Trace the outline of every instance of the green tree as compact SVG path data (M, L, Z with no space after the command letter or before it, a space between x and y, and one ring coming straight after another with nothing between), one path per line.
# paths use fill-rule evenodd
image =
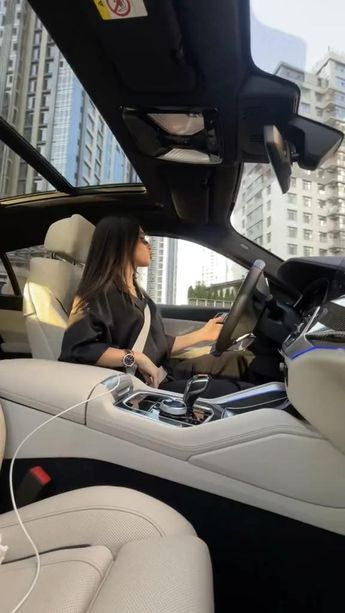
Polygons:
M191 285L188 289L188 299L194 299L195 297L195 290Z
M199 299L203 297L202 294L202 285L200 281L199 280L196 284L195 289L195 298L199 298Z
M226 288L224 295L224 300L226 301L230 301L231 299L230 290L229 286L228 288Z

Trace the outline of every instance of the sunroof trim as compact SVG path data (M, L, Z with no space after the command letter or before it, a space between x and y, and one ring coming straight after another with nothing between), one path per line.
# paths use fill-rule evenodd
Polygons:
M72 194L69 194L59 191L34 192L29 194L23 194L15 196L9 196L0 200L0 207L33 202L64 197L68 197L71 195L74 197L83 196L104 196L113 194L115 195L129 193L129 194L136 193L142 195L147 194L147 191L144 185L139 183L132 183L130 184L115 184L98 188L95 186L89 186L74 188Z
M57 190L64 193L71 194L75 189L56 169L42 154L38 151L12 126L7 122L4 118L0 117L0 140L19 156L54 187Z

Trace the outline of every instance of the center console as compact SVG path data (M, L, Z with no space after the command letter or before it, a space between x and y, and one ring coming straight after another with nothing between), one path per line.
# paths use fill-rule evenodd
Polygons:
M137 378L110 369L42 360L1 360L0 365L0 403L5 416L7 431L5 455L9 460L26 435L45 422L50 421L27 440L22 457L29 458L85 458L110 463L258 507L345 534L345 447L343 375L345 367L345 349L336 350L309 350L299 357L288 360L288 400L284 383L271 383L242 390L233 394L211 399L204 398L206 378L193 379L186 389L184 395L150 388ZM313 326L306 340L310 345L317 331ZM61 418L51 421L47 416L63 412ZM327 307L328 317L342 314ZM333 331L327 330L333 337L338 325L334 320ZM299 410L299 414L293 413L289 401Z
M168 425L176 426L181 428L199 425L211 421L215 416L215 410L205 402L199 401L194 404L191 411L187 411L184 401L175 397L168 397L167 392L163 393L156 392L148 393L144 391L136 391L123 399L117 406L121 409L150 419Z
M117 408L123 411L140 416L165 425L183 428L200 425L231 417L263 408L268 408L289 411L291 405L287 397L284 383L270 383L242 390L238 392L210 400L202 398L202 392L206 390L208 381L204 375L195 375L187 384L183 398L178 394L166 391L139 389L134 391L126 386L123 391L117 391L115 399Z
M319 316L321 307L318 306L308 313L304 315L300 321L294 327L287 338L285 340L282 346L282 353L285 358L290 359L294 356L304 351L310 347L307 338L308 331L317 327L318 316Z

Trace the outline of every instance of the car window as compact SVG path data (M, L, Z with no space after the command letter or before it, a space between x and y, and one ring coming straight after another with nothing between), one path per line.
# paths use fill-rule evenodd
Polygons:
M6 254L11 265L15 276L18 282L21 291L23 292L24 287L29 271L29 265L31 257L38 257L36 256L45 257L49 255L47 251L42 245L9 252ZM0 261L0 294L5 295L13 295L14 293L12 285L2 261Z
M86 92L62 53L37 16L27 0L5 2L0 0L0 55L2 76L0 80L0 115L65 177L70 184L77 187L138 182L138 176L95 105ZM0 141L0 193L2 198L30 193L50 191L54 188L49 182Z
M187 241L156 236L149 238L152 249L152 263L148 269L139 269L138 276L138 281L156 303L175 305L188 305L222 307L230 306L246 273L246 269L214 251Z
M291 0L288 11L284 0L251 0L251 50L254 62L261 68L297 84L301 93L299 113L309 118L336 128L345 133L345 41L343 27L345 20L345 3L341 0L331 0L326 4L312 0ZM289 193L283 195L273 174L267 164L246 164L237 202L231 220L236 229L251 240L283 258L310 255L318 256L331 255L341 255L345 253L345 143L339 150L315 172L304 170L294 163Z
M0 295L14 295L14 291L10 280L7 271L3 262L2 257L0 260Z

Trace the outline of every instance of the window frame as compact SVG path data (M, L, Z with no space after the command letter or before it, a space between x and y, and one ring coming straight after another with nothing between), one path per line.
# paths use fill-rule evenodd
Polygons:
M13 290L14 297L18 297L22 298L22 293L16 276L14 270L8 257L6 253L1 252L0 255L0 259L4 266L5 270L7 274ZM6 296L10 297L10 295Z

